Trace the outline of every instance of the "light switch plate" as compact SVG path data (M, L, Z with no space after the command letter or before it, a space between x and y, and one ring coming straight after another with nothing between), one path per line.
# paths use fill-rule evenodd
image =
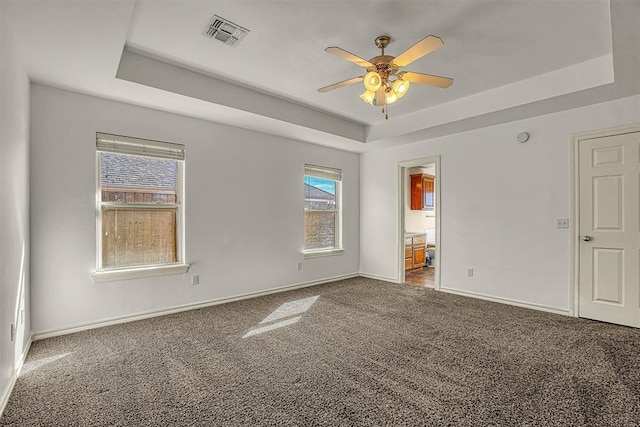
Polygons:
M556 228L569 228L569 219L567 218L557 218L556 221Z

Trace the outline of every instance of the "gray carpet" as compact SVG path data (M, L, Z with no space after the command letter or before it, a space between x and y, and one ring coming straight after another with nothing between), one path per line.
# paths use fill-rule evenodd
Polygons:
M640 426L640 330L529 310L407 286L357 278L334 283L59 337L35 342L0 423L5 426L475 426Z

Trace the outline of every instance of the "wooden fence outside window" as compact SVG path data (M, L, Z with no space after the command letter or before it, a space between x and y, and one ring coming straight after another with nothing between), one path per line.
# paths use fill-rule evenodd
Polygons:
M102 268L127 267L177 262L177 207L171 206L177 202L175 190L159 189L139 189L110 187L102 190L102 201L116 203L102 207ZM126 206L130 203L141 204L148 204L148 206Z

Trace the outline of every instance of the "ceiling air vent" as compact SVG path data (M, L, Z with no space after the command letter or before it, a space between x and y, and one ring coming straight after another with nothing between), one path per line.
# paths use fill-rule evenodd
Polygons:
M202 34L208 37L217 40L234 47L245 37L249 30L238 25L217 15L214 15L209 24Z

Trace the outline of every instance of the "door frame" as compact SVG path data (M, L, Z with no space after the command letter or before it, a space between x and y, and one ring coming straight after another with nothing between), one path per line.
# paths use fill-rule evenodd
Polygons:
M580 214L579 205L580 207L579 186L580 179L579 160L579 145L581 141L605 137L621 135L631 133L640 132L640 124L633 124L598 130L579 133L571 135L570 142L570 234L571 241L570 250L570 275L569 298L569 315L575 317L579 317L579 293L580 245L579 234Z
M398 221L397 228L398 246L397 250L398 264L398 283L404 283L405 279L404 258L405 210L405 186L409 184L405 180L405 170L412 167L421 166L427 164L435 164L435 197L436 203L435 207L436 227L436 246L434 282L435 290L440 290L441 242L441 204L442 200L440 191L441 185L440 161L441 155L432 156L403 161L398 162L398 204L397 215Z

